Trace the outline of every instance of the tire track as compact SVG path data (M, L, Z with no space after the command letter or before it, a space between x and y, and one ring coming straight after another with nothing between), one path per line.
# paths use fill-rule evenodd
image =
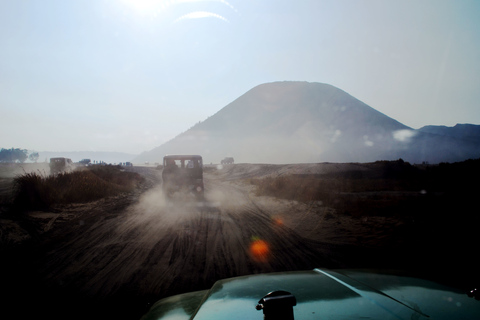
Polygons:
M230 181L214 174L205 174L206 202L202 205L181 201L168 202L163 199L161 189L154 186L158 172L150 172L149 176L154 187L143 193L138 200L124 199L122 203L100 202L80 219L73 221L61 230L50 232L51 239L34 248L39 250L38 259L33 265L46 288L52 293L50 299L63 303L66 309L84 308L83 304L89 305L78 316L121 316L136 314L137 318L147 310L148 304L164 297L179 293L210 288L215 281L230 277L267 272L312 269L316 267L331 266L328 246L312 240L308 240L274 219L277 212L249 192L250 187L234 179ZM257 240L264 240L268 246L268 251L258 258L250 247ZM66 314L59 312L59 319ZM101 308L93 313L93 307ZM132 310L132 304L138 306Z

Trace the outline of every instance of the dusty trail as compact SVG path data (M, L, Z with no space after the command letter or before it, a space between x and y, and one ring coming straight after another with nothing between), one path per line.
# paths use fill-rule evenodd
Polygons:
M318 216L311 218L312 214L321 213L323 209L306 208L299 204L254 196L250 186L238 179L276 172L271 168L258 173L258 168L250 168L246 171L232 171L233 167L205 173L206 203L199 203L180 198L166 201L163 197L159 183L159 171L147 168L135 168L149 179L151 188L135 194L97 202L89 205L67 208L77 217L54 229L37 244L30 248L18 263L26 277L11 280L14 286L12 306L19 308L23 316L42 315L52 318L105 318L138 319L154 301L173 294L209 288L216 280L241 275L266 272L311 269L315 267L342 267L343 252L338 244L324 242L317 232L320 226L306 228L300 224L319 220ZM255 252L252 248L259 241L265 245ZM28 301L31 308L20 309Z

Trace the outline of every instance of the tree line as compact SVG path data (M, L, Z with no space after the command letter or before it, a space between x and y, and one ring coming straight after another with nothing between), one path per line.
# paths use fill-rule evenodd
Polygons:
M24 149L16 148L6 149L2 148L0 151L0 162L5 163L14 163L18 162L23 163L28 159L32 161L33 162L37 162L37 161L39 157L39 153L37 152L33 152L29 154L28 155L28 150Z

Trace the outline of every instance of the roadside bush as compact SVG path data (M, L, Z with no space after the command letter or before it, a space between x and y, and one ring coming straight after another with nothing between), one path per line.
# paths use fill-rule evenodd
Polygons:
M93 201L104 197L116 195L123 192L131 191L143 179L137 173L121 171L119 167L106 166L101 167L94 167L68 173L63 173L56 175L48 175L33 172L17 176L14 180L14 205L24 209L33 209L44 210L49 208L55 204L78 203Z
M50 178L34 172L32 173L28 173L14 178L14 204L19 207L45 209L49 207L53 202L53 195L54 193L50 182L46 181Z
M251 179L251 183L256 186L256 194L304 202L316 201L321 203L325 206L335 208L338 213L358 217L365 215L388 215L397 214L399 210L403 210L406 200L417 202L416 198L409 199L404 197L401 193L383 193L380 191L400 191L400 186L387 179L356 179L340 177L336 178L325 178L315 175L289 175L278 177L269 177L261 179Z
M431 165L417 168L403 161L379 161L362 165L364 170L360 171L349 171L324 174L294 174L285 176L250 179L250 183L256 186L256 195L274 197L305 202L314 201L321 201L324 205L333 207L340 213L353 216L374 215L391 215L408 213L413 216L419 216L434 212L441 212L449 215L448 209L453 212L456 205L466 208L465 203L471 203L471 208L476 207L472 200L478 192L479 186L473 182L478 180L480 169L480 159L450 164Z
M331 197L330 193L340 190L339 181L334 179L329 179L326 181L313 175L286 175L288 176L273 177L269 177L258 179L251 179L250 182L257 187L256 192L257 195L264 195L299 201L313 201L320 200L325 201Z

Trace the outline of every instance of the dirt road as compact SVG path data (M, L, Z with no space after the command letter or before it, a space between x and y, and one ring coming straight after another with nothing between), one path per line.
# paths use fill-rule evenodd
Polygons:
M317 267L361 267L367 256L375 256L377 241L395 244L385 236L402 223L395 221L358 221L334 215L330 209L314 203L306 204L255 196L252 185L245 181L248 177L282 173L275 166L236 166L205 170L206 201L201 203L177 195L171 202L164 199L160 186L160 172L152 168L133 168L146 177L149 183L145 188L135 193L86 204L62 207L61 212L37 213L38 219L43 219L46 232L33 244L10 254L8 268L1 273L8 288L5 304L22 319L33 316L45 316L51 319L70 318L95 319L99 318L139 319L154 301L173 294L209 288L218 279L256 273L295 270L307 270Z

